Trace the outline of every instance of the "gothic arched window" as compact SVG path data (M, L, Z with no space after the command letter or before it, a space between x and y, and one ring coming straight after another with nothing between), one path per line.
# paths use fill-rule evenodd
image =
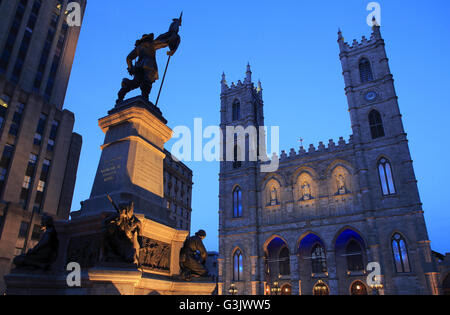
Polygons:
M369 114L369 122L371 133L372 139L375 139L380 138L385 136L385 134L381 115L378 111L374 110L372 110Z
M409 261L407 249L405 240L404 239L400 234L396 233L392 238L392 247L394 259L394 262L396 267L396 271L399 273L406 273L411 271Z
M359 69L360 73L361 83L365 83L371 81L373 81L373 75L370 63L368 59L364 58L362 58L359 63Z
M233 281L239 282L237 281L243 281L243 256L240 250L236 250L233 256Z
M360 245L357 241L353 240L351 240L348 244L346 248L346 252L345 254L347 258L347 265L348 271L361 271L365 269L364 266L363 260L362 249Z
M387 159L383 158L379 160L378 165L378 170L382 192L384 196L395 195L396 191L393 178L392 169L390 162Z
M239 146L236 144L234 147L234 153L233 168L236 169L241 167L242 165L242 161L238 160L240 159L240 155Z
M317 273L323 273L327 272L327 268L326 261L325 251L322 245L318 244L316 244L313 248L311 253L312 273L316 274Z
M233 103L232 110L232 120L235 121L240 119L240 102L237 100L236 99Z
M242 192L240 188L241 187L236 187L234 191L233 192L233 216L234 218L238 218L242 217Z
M280 251L279 256L279 271L280 275L289 275L290 273L290 260L289 249L286 247L285 247Z

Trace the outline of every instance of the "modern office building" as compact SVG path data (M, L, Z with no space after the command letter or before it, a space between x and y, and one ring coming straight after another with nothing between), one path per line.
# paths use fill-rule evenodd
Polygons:
M1 0L0 5L0 174L0 292L4 290L3 275L10 271L12 259L35 245L40 236L40 215L46 213L57 219L65 219L69 216L82 142L81 136L73 132L75 118L73 113L62 108L64 101L81 26L69 26L68 19L72 14L79 14L82 19L86 4L86 0L79 0L75 6L68 6L68 0ZM74 7L77 12L66 10Z

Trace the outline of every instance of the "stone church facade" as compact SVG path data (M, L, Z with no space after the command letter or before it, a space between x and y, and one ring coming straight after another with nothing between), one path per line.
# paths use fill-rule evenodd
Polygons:
M345 42L340 31L338 41L353 134L347 141L342 138L336 143L331 139L327 145L321 142L316 149L312 144L309 148L280 153L278 170L271 173L260 173L260 162L234 160L221 162L219 202L219 294L229 294L229 288L234 287L238 293L247 295L280 294L306 295L315 294L439 294L438 271L432 255L412 162L384 43L379 26L374 26L370 39L365 38L350 45ZM225 135L227 126L264 126L262 90L260 83L254 87L249 66L245 80L228 86L223 75L221 99L221 128ZM372 262L380 265L379 277L370 279L381 281L382 287L374 289L367 280L373 269L367 267ZM246 148L235 146L234 151L244 150L248 158L248 140Z

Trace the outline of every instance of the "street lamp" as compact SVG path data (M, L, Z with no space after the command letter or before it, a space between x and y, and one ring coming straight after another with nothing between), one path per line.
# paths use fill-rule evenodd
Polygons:
M277 295L279 295L280 294L282 289L281 288L278 281L275 281L271 287L271 290L272 294ZM280 276L279 274L278 279L281 279L281 275Z
M234 283L231 283L230 287L228 291L230 294L231 295L236 295L238 292L237 288L236 288Z
M374 295L380 295L380 292L378 292L384 288L383 284L379 283L375 284L372 284L371 287L373 291Z
M374 280L374 281L370 286L374 295L379 295L380 293L379 291L383 289L384 287L382 283L381 284L381 280L377 281L377 277L375 275Z

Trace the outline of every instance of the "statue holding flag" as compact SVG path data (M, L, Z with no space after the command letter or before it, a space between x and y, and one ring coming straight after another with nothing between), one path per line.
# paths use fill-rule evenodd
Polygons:
M135 47L127 57L128 73L135 78L132 80L124 78L122 82L122 87L118 94L118 99L115 103L119 104L123 101L127 93L140 87L143 96L147 101L151 91L153 83L159 79L158 68L156 60L156 50L169 47L170 51L166 52L169 57L167 64L166 71L170 61L170 57L174 55L181 41L179 34L178 36L179 29L182 24L182 13L179 19L174 19L170 26L169 31L159 36L155 39L153 33L149 34L144 34L141 39L137 40L135 44ZM164 82L164 78L162 79L161 89ZM138 59L134 65L133 64L134 59ZM156 104L157 105L159 98L159 94Z

